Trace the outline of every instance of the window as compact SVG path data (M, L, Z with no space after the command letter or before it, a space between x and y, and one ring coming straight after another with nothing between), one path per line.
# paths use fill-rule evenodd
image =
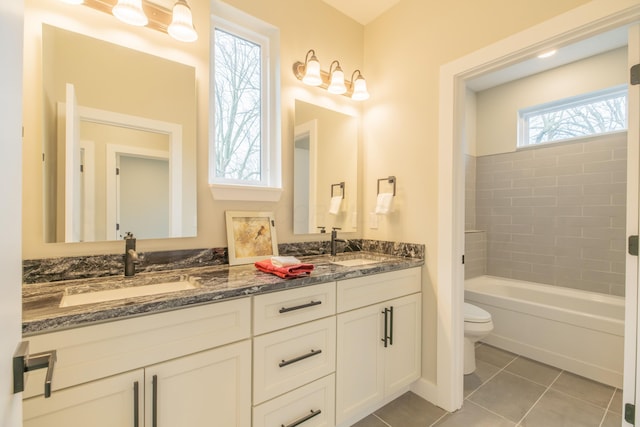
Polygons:
M522 147L552 142L564 141L577 138L623 131L627 130L627 90L624 85L584 95L565 99L520 110L520 123L518 147Z
M209 181L215 199L252 200L273 200L279 198L281 178L280 165L280 125L278 51L279 42L277 29L222 3L214 2L211 35L211 92ZM262 190L271 191L271 195L260 195Z

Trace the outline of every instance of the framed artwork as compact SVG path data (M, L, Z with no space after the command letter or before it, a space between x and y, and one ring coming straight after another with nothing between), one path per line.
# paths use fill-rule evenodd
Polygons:
M235 265L251 263L278 255L278 248L276 235L274 214L270 212L234 211L225 211L226 220L228 247L229 265Z

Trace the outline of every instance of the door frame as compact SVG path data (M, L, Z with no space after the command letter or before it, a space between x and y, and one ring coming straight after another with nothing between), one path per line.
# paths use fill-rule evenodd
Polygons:
M3 232L3 242L0 246L0 269L2 273L2 284L0 288L0 425L7 427L22 427L22 393L13 394L12 356L22 338L21 334L22 244L22 128L23 120L22 109L24 1L15 0L0 2L0 37L3 41L0 45L0 55L4 60L6 65L0 68L0 128L2 128L2 139L0 143L0 168L4 185L0 189L0 197L6 202L0 210L0 220L5 226Z
M528 59L542 51L576 42L606 31L629 24L640 19L640 4L635 0L595 0L583 5L442 66L440 70L439 130L438 239L437 281L438 285L437 310L438 314L437 335L437 387L432 400L439 406L449 411L454 411L460 408L463 402L463 325L464 273L462 258L464 251L464 168L463 157L466 80Z

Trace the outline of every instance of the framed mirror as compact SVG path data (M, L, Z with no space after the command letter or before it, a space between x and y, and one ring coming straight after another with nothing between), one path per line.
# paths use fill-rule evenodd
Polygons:
M295 100L294 160L294 234L303 234L320 233L323 229L329 233L332 227L338 227L344 232L357 232L358 180L358 118L299 100Z
M129 231L141 239L197 236L195 142L196 132L195 68L53 26L42 24L42 73L44 103L43 120L43 206L45 242L78 242L119 240Z

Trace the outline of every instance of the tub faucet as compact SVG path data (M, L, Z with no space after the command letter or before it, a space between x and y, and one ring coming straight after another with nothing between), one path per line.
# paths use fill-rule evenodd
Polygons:
M339 242L346 242L346 240L340 239L337 238L337 230L338 230L342 229L337 227L332 227L331 238L330 248L331 250L331 256L336 256L337 249L336 251L337 246L336 243Z
M124 276L135 276L135 265L139 260L139 256L136 250L136 240L131 232L127 232L124 238L125 242L124 267Z

